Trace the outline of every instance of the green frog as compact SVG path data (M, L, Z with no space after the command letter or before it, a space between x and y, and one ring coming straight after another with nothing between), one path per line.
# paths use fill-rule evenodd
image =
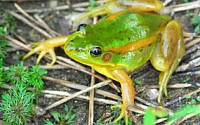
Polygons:
M84 24L80 25L76 32L71 35L55 37L41 42L35 43L37 47L28 53L24 58L24 59L41 50L41 52L36 63L38 63L45 54L49 53L53 60L51 65L55 63L56 59L54 48L60 46L64 46L65 53L71 58L79 62L90 66L100 73L120 83L122 96L121 115L113 122L116 122L125 117L126 124L128 124L128 114L126 110L127 106L134 104L135 92L132 79L127 74L142 66L149 60L156 69L161 72L159 78L159 90L158 103L162 104L161 101L163 93L167 96L167 84L172 74L180 62L185 52L185 46L184 46L182 29L180 24L177 20L172 20L170 16L166 15L159 15L152 11L156 11L162 9L162 3L158 0L130 0L120 1L108 0L108 2L105 6L104 9L100 8L101 11L96 11L89 15L95 15L95 13L103 11L104 13L108 13L109 15L101 19L94 25L88 25ZM109 13L110 9L105 10L114 4L122 10L116 9L116 12ZM125 2L129 3L131 4L126 4ZM129 9L125 9L126 6Z

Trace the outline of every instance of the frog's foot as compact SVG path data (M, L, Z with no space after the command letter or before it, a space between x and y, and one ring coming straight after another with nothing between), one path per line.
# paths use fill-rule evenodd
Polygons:
M32 45L37 47L35 48L28 53L23 57L23 61L24 60L30 56L38 52L40 52L39 57L37 59L36 63L37 65L40 61L45 55L45 54L49 53L52 59L52 62L49 64L47 65L53 65L56 61L56 55L54 49L56 47L58 47L64 45L67 40L69 36L57 36L59 37L54 37L46 40L44 41L32 43L29 43Z
M125 105L121 104L113 106L111 106L111 110L113 110L115 108L121 108L121 112L117 119L116 118L113 122L115 123L119 121L123 118L125 118L125 124L128 125L128 113L127 113Z
M29 43L32 45L37 47L35 48L28 53L23 57L23 61L24 60L30 56L38 52L40 52L40 53L37 59L36 64L39 64L40 60L44 57L46 53L49 53L52 59L52 62L49 64L47 65L53 65L55 63L56 59L56 55L54 49L55 48L49 47L48 48L48 43L46 42L39 42L35 43Z
M173 20L168 23L163 33L160 41L156 43L156 48L151 58L151 62L154 67L158 70L162 72L161 73L159 77L159 90L158 103L162 105L161 101L162 97L162 96L164 93L167 97L167 84L172 74L178 65L185 52L185 48L183 40L183 35L181 26L178 21Z

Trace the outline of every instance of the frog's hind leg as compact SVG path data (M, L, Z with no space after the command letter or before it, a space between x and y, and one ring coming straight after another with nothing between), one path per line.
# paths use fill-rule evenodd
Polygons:
M128 111L127 113L126 108L130 105L134 104L135 92L132 79L128 76L126 72L122 70L115 70L111 72L112 76L112 78L119 82L120 82L121 86L122 98L123 104L119 106L118 104L118 107L121 107L121 112L120 116L116 119L115 120L114 122L117 122L123 118L125 118L125 124L128 125Z
M157 41L155 50L151 58L151 62L154 67L158 70L161 71L159 78L159 88L158 103L161 104L162 94L164 93L167 97L167 84L170 78L170 77L178 65L185 52L185 48L183 40L183 35L181 26L178 21L172 20L174 21L171 21L167 24L159 41Z

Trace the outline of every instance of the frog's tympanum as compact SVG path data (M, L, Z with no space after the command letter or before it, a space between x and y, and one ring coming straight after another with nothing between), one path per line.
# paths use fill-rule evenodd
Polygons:
M135 93L132 79L128 76L128 72L132 72L143 65L149 60L156 69L161 72L159 78L159 92L158 101L160 104L163 93L167 96L167 84L172 74L179 63L185 52L183 37L181 26L178 21L172 20L170 16L156 14L153 10L158 10L162 8L162 3L158 0L124 0L118 1L108 0L102 13L106 13L111 14L99 20L96 25L80 25L77 31L70 36L61 36L52 38L42 42L36 43L37 47L26 55L24 58L26 58L34 53L38 51L42 51L37 61L38 64L40 60L48 51L53 59L52 64L56 61L56 56L54 52L54 48L65 44L64 49L66 54L71 58L79 62L90 66L100 73L116 81L120 82L122 95L123 104L121 106L121 115L114 121L116 122L122 118L125 117L127 125L128 117L126 107L131 104L134 104ZM114 12L109 8L115 8L117 12Z

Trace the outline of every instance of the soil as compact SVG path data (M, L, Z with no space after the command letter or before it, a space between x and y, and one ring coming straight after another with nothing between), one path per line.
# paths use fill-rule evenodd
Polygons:
M41 17L47 24L50 27L59 33L63 35L70 34L75 31L77 26L81 23L92 23L92 19L86 19L82 22L76 23L72 20L83 13L73 8L69 9L39 12L34 12L29 14L33 17L37 15ZM150 63L147 63L144 67L140 69L135 72L130 74L133 80L140 80L142 84L135 85L136 91L136 96L141 98L154 104L157 104L156 97L149 98L149 93L154 96L152 92L157 92L158 89L149 89L148 87L152 85L157 85L158 81L159 72L152 67ZM90 86L91 76L82 72L73 69L67 68L61 69L52 69L48 70L47 76L60 79L71 81L86 86ZM89 105L88 101L81 99L75 98L51 110L55 110L59 112L63 112L64 105L74 106L74 110L76 117L75 124L80 125L88 125L88 115ZM29 9L35 9L50 8L51 1L44 1L24 0L12 1L7 0L3 1L0 1L0 10L12 10L18 12L14 6L15 2L21 7L25 10ZM200 74L195 74L192 72L199 71L200 66L195 66L197 67L192 67L185 71L181 72L175 72L171 78L168 84L173 85L179 83L186 83L194 85L194 86L200 83ZM46 37L42 35L35 30L17 19L16 20L16 27L14 33L22 37L26 42L40 41L46 39ZM191 9L193 10L188 10L177 12L171 17L177 20L181 23L184 32L194 33L194 27L191 23L190 18L192 17L187 17L185 13L193 13L200 10L198 9ZM186 88L169 88L168 91L169 98L164 97L163 100L166 103L176 99L200 87L198 86L194 87ZM16 51L10 51L6 53L5 64L7 66L13 65L18 63L27 52L19 47ZM95 102L94 119L95 123L99 119L103 117L110 109L110 105ZM77 92L77 90L68 88L56 83L50 81L44 80L44 90L50 90L67 91L71 93ZM196 94L192 96L194 98L185 99L177 101L166 107L174 111L178 109L182 106L190 103L195 97L200 96L197 92ZM42 108L46 107L60 99L54 98L48 98L41 94L38 96L40 97L39 101L37 105ZM198 124L200 125L200 118L196 116L189 119L181 123L183 125L188 125L192 123L196 125ZM35 64L38 55L33 55L23 62L25 66L31 66ZM182 58L180 65L188 64L192 59L190 59L195 51ZM121 95L117 91L108 86L105 86L100 89L111 92L117 95ZM56 54L60 56L68 58L60 47L56 49ZM83 0L71 0L70 3L71 5L83 2L88 2ZM56 6L68 5L68 2L63 0L58 2ZM167 6L179 4L184 2L179 0L175 0ZM43 118L42 116L38 117L38 121L39 125L44 125ZM44 65L51 60L44 59L43 58L39 64ZM142 117L136 115L139 120L143 119ZM200 104L200 103L197 99L195 104ZM50 111L49 111L44 115L50 115ZM106 98L102 96L94 95L101 98ZM18 39L15 35L11 35L16 39ZM101 81L96 80L96 84ZM141 77L144 73L146 75ZM140 102L136 100L137 103L141 103ZM90 67L84 66L88 68ZM95 73L99 75L101 74ZM119 85L118 83L115 84Z

